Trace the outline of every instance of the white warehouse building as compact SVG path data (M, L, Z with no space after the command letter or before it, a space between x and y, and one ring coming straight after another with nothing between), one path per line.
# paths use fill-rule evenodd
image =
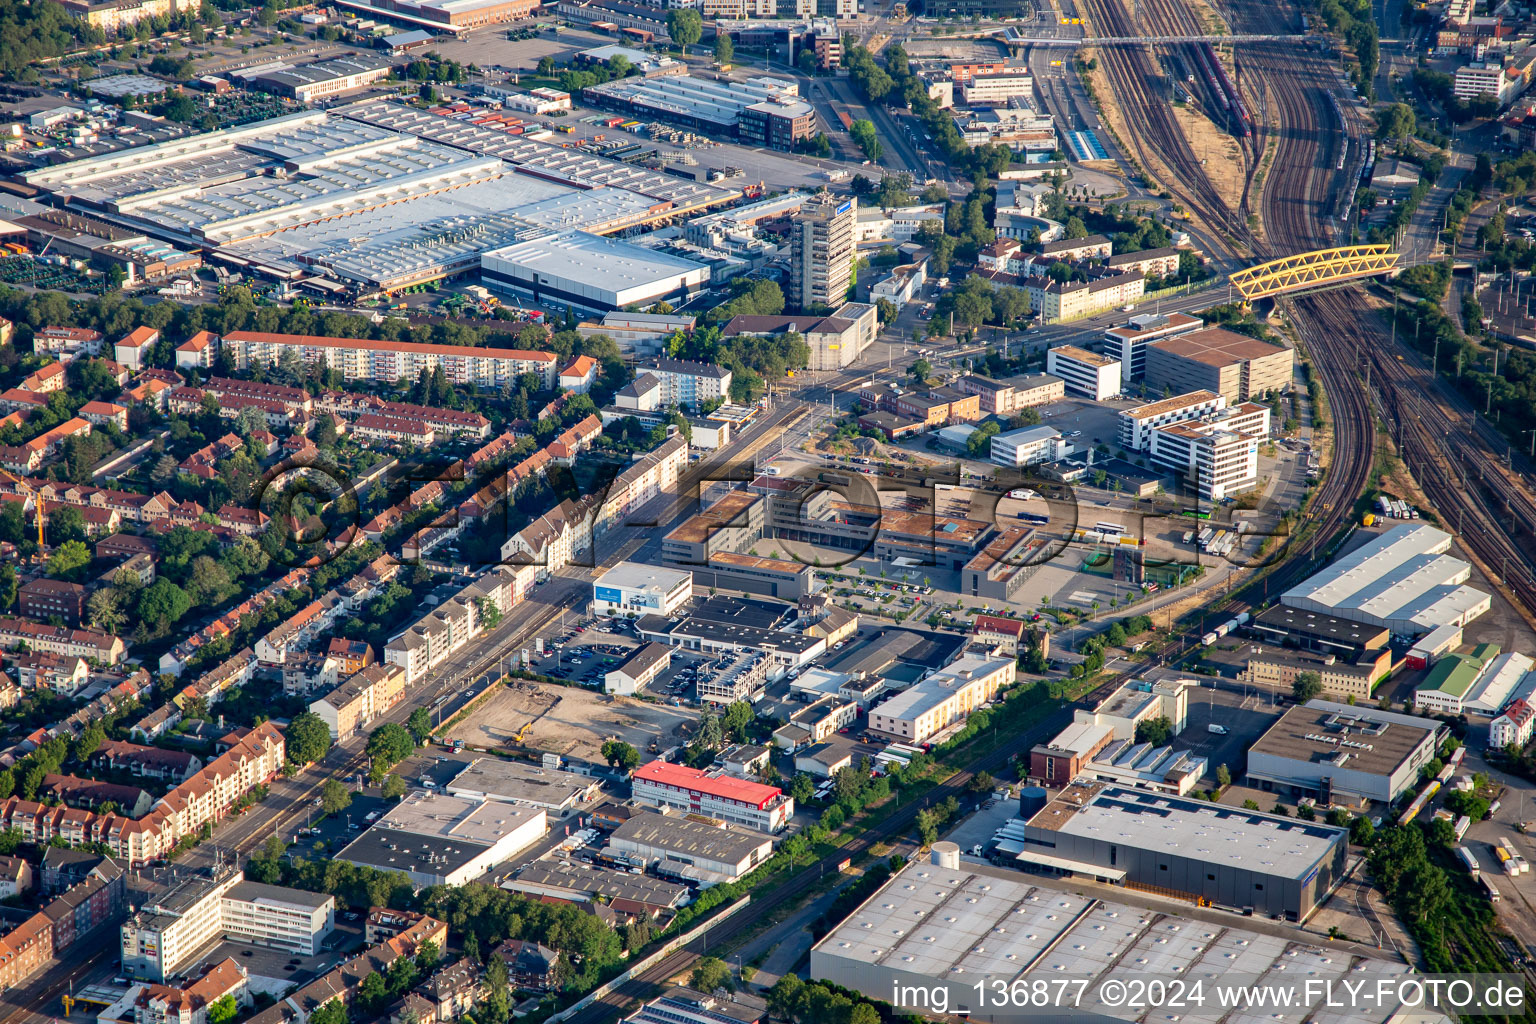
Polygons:
M670 615L691 598L693 580L691 572L631 562L621 562L594 580L592 611L593 615Z
M1464 584L1470 577L1470 564L1447 553L1453 540L1449 534L1423 523L1408 523L1390 529L1281 595L1283 605L1386 628L1403 635L1419 635L1445 624L1464 625L1490 610L1490 595Z
M569 232L523 241L484 253L480 261L482 284L492 289L529 296L536 301L570 305L582 309L604 312L632 306L642 307L666 300L679 307L708 287L710 268L691 260L658 252L622 240L578 231Z

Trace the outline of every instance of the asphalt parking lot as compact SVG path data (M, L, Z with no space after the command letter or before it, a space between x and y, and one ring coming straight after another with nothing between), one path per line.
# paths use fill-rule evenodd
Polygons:
M1282 709L1271 704L1272 695L1261 691L1234 692L1211 687L1209 680L1202 680L1200 686L1189 691L1185 729L1172 743L1209 759L1206 786L1214 787L1217 767L1225 763L1234 780L1240 779L1246 768L1246 751L1280 716ZM1226 734L1212 733L1208 727L1213 724L1226 728Z

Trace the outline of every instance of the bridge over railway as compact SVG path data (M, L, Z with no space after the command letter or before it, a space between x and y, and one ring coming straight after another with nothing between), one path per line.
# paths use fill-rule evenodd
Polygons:
M1301 253L1269 261L1231 274L1228 282L1247 301L1317 289L1393 272L1397 267L1402 254L1391 252L1388 244L1346 246Z
M1053 47L1163 45L1206 43L1217 45L1237 43L1288 42L1303 42L1317 38L1303 34L1238 34L1216 35L1150 36L1124 36L1072 38L1068 37L1025 37L1010 28L997 37L1009 47Z

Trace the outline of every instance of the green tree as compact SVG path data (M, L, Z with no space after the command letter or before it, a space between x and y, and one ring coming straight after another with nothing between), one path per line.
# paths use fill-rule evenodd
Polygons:
M1366 815L1358 815L1351 822L1349 828L1351 842L1357 845L1366 847L1370 846L1374 839L1376 831L1372 821Z
M428 939L419 946L415 957L417 966L423 975L430 975L433 971L441 958L441 950L437 943Z
M330 748L332 741L328 725L316 714L306 711L294 715L284 734L287 763L296 767L318 762Z
M1172 734L1172 725L1168 718L1164 716L1159 717L1138 723L1135 735L1137 743L1149 743L1155 746L1160 746L1166 743Z
M714 46L714 54L716 61L722 64L730 64L734 58L734 46L728 34L717 30Z
M191 601L184 590L167 579L161 578L142 590L136 603L139 620L159 635L163 635L170 625L180 620L191 609Z
M49 556L46 570L49 576L61 579L74 579L80 576L91 561L91 553L82 541L72 540L58 545Z
M476 1016L487 1024L505 1024L510 1016L510 995L506 963L501 957L493 955L489 959L485 970L486 988L486 997L477 1009Z
M1395 141L1409 138L1415 134L1417 127L1415 114L1412 108L1404 103L1395 103L1378 113L1378 138Z
M1220 788L1225 788L1231 784L1231 775L1227 765L1222 764L1217 767L1216 777L1217 783Z
M690 975L689 986L699 992L711 993L721 989L733 989L730 967L718 957L706 956L699 960Z
M348 1024L348 1012L339 999L332 999L321 1006L312 1013L309 1018L309 1024Z
M673 41L677 43L686 55L689 46L698 42L702 35L703 24L701 14L695 9L676 9L669 12L666 20L668 33Z
M1320 673L1313 671L1305 671L1298 674L1293 682L1292 689L1292 697L1298 703L1305 703L1315 698L1321 693L1323 688Z
M755 717L751 704L744 700L740 700L728 705L722 717L721 723L724 733L739 743L748 739L748 731Z
M406 727L417 745L425 745L431 737L431 727L430 716L425 708L415 708L407 719Z
M408 789L405 780L397 774L390 774L385 780L382 787L382 794L385 799L397 800L403 797Z
M790 784L790 795L798 804L804 804L810 801L814 795L815 784L809 775L804 773L799 773L794 776Z
M371 733L365 747L365 754L374 761L375 766L382 765L386 771L411 755L416 748L416 744L410 732L404 727L395 723L385 723Z
M610 740L603 743L600 749L600 753L609 765L627 774L635 770L641 763L640 753L632 746L625 742L617 740Z
M229 1024L238 1013L239 1007L232 993L227 993L208 1005L206 1011L208 1024Z
M320 788L321 809L328 815L334 815L346 810L351 805L352 795L343 783L335 779L327 779Z

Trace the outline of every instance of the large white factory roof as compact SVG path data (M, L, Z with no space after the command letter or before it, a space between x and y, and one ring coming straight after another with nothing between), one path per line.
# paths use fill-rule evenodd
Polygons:
M292 274L321 272L365 286L391 287L471 269L481 254L554 232L610 232L723 204L740 196L739 190L691 181L394 103L375 101L327 111L310 111L29 172L27 180L69 205L174 244L212 246L259 267ZM675 258L625 250L618 262L619 276L641 264L675 266Z
M1043 982L1049 986L1074 979L1175 979L1230 980L1300 989L1309 979L1383 977L1408 973L1408 966L1364 957L1354 950L1320 947L1311 936L1297 932L1294 939L1244 929L1239 918L1222 918L1221 923L1176 913L1170 904L1154 910L1131 902L1138 897L1102 898L1074 893L1049 879L967 862L953 869L916 861L908 865L811 949L811 977L862 989L870 997L889 999L893 981L906 985L927 980L949 987L951 1013L965 1005L974 1018L1000 1020L1018 1011L977 1009L975 990L978 983ZM1142 1020L1145 1007L1105 1006L1094 998L1098 986L1089 985L1079 1009L1123 1020ZM1191 1021L1259 1021L1270 1017L1223 1005L1206 1011L1187 1009ZM1320 984L1309 999L1293 1004L1294 1020L1330 1020ZM1396 1005L1374 1009L1352 1009L1347 1019L1357 1024L1395 1020ZM1446 1020L1426 1013L1426 1020Z
M586 189L602 185L625 188L691 210L741 197L739 190L679 178L586 153L476 125L463 120L432 114L396 103L374 101L342 109L338 113L347 118L446 144L480 155L496 156L526 171Z
M695 118L726 126L736 125L742 110L776 96L794 97L798 91L795 82L763 76L742 81L698 78L686 74L646 79L639 77L623 79L587 88L583 94L590 98L605 98L687 118Z
M1385 532L1283 594L1281 600L1284 605L1328 613L1346 619L1384 626L1400 634L1421 634L1446 623L1465 624L1489 609L1490 595L1462 584L1470 577L1470 564L1446 554L1452 539L1449 534L1423 523L1399 525Z
M701 264L645 248L623 240L574 231L518 243L485 253L483 258L490 265L498 262L534 268L541 278L581 282L587 286L617 293L679 275L699 272L706 268Z

